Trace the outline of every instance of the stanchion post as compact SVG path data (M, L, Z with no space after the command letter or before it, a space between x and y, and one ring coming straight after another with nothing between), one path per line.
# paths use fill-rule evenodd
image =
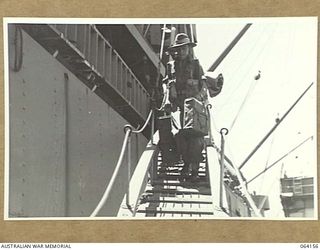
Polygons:
M130 197L129 199L130 193L130 188L131 172L131 135L129 135L127 145L128 149L127 158L128 156L127 162L128 160L128 187L126 197L126 204L128 208L131 208L130 201Z
M153 110L151 120L151 143L153 146L153 142L154 128L154 124L155 120L154 122L155 116L155 110Z
M223 186L224 180L223 182L224 176L224 146L225 144L224 135L227 135L228 133L228 129L224 128L223 127L220 131L221 137L221 143L220 160L220 188L219 201L219 205L222 209L223 205Z

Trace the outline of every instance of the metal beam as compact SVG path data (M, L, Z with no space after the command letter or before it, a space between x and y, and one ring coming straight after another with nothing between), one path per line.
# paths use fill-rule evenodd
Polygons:
M153 50L142 35L138 30L133 24L127 24L126 27L139 44L149 58L152 63L153 63L155 68L158 68L159 60L160 60L156 53ZM165 74L165 67L161 62L160 67L160 73L163 77Z
M311 87L313 85L313 81L299 97L294 103L279 120L276 121L276 123L271 129L265 136L252 151L242 163L239 167L239 171L242 168L255 153L263 144L268 138L275 130L281 123L291 111L301 99L307 92Z
M149 94L120 56L105 39L94 26L90 25L74 26L66 24L62 25L34 24L21 25L24 30L35 40L67 68L90 89L95 93L135 127L144 123L148 110L148 106ZM150 135L150 126L143 132L147 139ZM130 83L131 87L127 85Z
M220 64L233 48L238 42L245 33L250 27L253 24L249 23L245 25L245 26L233 40L228 46L217 59L208 70L209 72L213 72Z

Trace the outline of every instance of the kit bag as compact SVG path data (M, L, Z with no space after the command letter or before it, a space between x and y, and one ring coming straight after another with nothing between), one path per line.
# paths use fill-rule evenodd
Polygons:
M209 126L208 121L207 109L203 103L194 98L188 98L184 100L183 121L183 130L185 134L193 136L203 136L208 135Z

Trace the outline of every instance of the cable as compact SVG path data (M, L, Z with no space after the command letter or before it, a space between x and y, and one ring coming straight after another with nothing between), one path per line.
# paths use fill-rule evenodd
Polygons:
M275 125L272 128L258 144L247 157L242 163L239 167L239 169L241 169L255 153L263 144L274 131L281 123L287 116L297 104L307 92L312 86L314 83L312 82L304 91L293 104L280 119L277 120Z
M253 63L255 63L267 47L266 46L273 36L277 28L277 26L275 26L273 30L270 33L268 37L265 41L259 52L255 55L255 57L251 62L251 63L248 68L248 69L239 82L239 84L233 90L230 95L226 98L226 102L225 102L220 106L220 110L222 110L222 106L223 107L228 104L230 104L230 100L231 98L236 92L244 82L244 78L246 77L249 72L251 68ZM248 58L254 50L253 48L246 57ZM237 74L233 74L233 77L230 79L233 79L236 75ZM258 43L256 43L254 47L255 48ZM231 82L231 80L228 81ZM262 31L261 33L263 33Z
M241 104L239 109L233 121L230 126L229 130L231 131L234 125L237 120L238 117L249 97L253 91L254 88L258 80L254 80L250 85L250 86L246 95L242 103Z
M161 44L160 46L159 59L157 71L156 83L155 86L157 90L160 78L161 72L160 73L162 59L164 47L165 34L166 30L166 24L164 24L162 30ZM168 96L168 88L164 94L164 96L160 108L156 108L156 110L160 111L161 110L164 108L166 102L169 97ZM152 98L154 98L155 94L155 90L153 88Z
M272 137L272 140L271 141L269 150L268 155L265 166L265 170L269 164L269 160L270 160L271 153L273 146L275 134L275 132ZM260 193L264 184L265 179L265 175L263 175L260 187L259 193Z
M292 149L287 153L273 163L264 170L258 174L246 183L248 184L264 173L275 165L290 154L306 142L310 139L313 139L313 136L310 136L298 145Z
M244 54L244 51L243 53L246 58L250 58L251 55L257 46L258 43L259 42L257 41L262 39L262 35L265 31L265 26L264 28L259 35L256 36L256 40L251 43L254 44L250 50L248 54ZM237 67L235 71L231 71L233 72L232 76L229 80L229 82L232 82L234 78L238 75L237 73L241 67L242 66L245 64L237 64ZM239 88L239 85L237 85L235 89L235 90ZM239 81L239 83L242 83L242 81ZM232 94L235 92L234 90ZM243 57L242 54L241 57ZM239 57L240 59L240 56ZM251 64L252 66L252 63Z

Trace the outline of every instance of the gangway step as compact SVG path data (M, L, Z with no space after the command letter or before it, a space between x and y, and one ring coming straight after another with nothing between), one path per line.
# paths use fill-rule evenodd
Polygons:
M153 185L162 185L164 187L168 186L172 186L179 187L177 186L185 187L189 187L193 185L195 185L190 181L181 182L178 180L154 180L153 183ZM208 187L210 186L208 182L206 181L198 181L197 184L197 186L203 186Z
M172 194L176 195L183 194L198 194L207 195L211 195L210 190L204 189L206 190L192 189L171 189L165 188L159 189L155 188L151 190L146 190L146 193L153 193L168 194Z
M181 174L181 170L177 168L160 168L159 167L158 172L162 174L162 173L175 174L179 174L179 175ZM199 168L198 173L204 175L206 174L206 170L203 168Z
M135 214L135 217L138 218L152 217L153 218L161 218L166 219L164 218L182 219L199 219L203 218L207 219L211 217L213 218L216 216L214 215L210 215L196 214L178 213L180 214L175 213L171 213L151 212L147 213L140 211Z
M140 209L145 208L157 207L158 208L161 210L167 210L174 209L178 212L181 210L190 212L194 213L198 213L202 211L206 211L207 210L212 212L212 203L188 203L180 202L182 203L168 202L148 202L140 205Z
M161 181L161 179L164 180L178 180L182 182L182 183L185 182L185 177L179 174L175 173L161 173L157 176ZM207 176L204 174L199 173L201 174L198 175L199 179L195 181L198 183L199 182L204 182L206 180Z
M200 208L179 208L171 207L173 208L161 207L155 207L157 208L149 207L151 208L147 207L143 208L141 205L137 211L137 213L143 213L148 214L146 213L153 214L161 213L180 214L190 214L188 215L194 214L209 215L213 215L212 207L205 210Z
M184 181L185 177L179 174L173 174L162 173L158 174L157 178L161 180L178 180L182 182ZM207 180L207 176L203 174L199 174L198 177L199 175L199 180L196 182L200 182L205 181Z
M201 182L197 184L197 188L194 188L194 185L191 183L186 183L183 185L182 185L178 183L169 184L165 184L157 185L159 187L155 189L162 189L169 190L167 189L174 190L183 191L187 189L189 190L192 189L202 190L206 188L211 188L209 187L211 186L204 182Z
M180 203L187 204L212 204L212 202L211 197L206 196L196 197L186 196L188 197L162 197L152 196L148 196L143 199L143 202L148 203L157 203L155 202L164 203L177 203L182 204Z
M163 199L167 197L172 197L177 199L181 199L198 200L204 200L211 199L212 197L205 194L195 193L167 193L158 193L146 192L141 196L141 200L145 199L147 197L156 197L159 199Z

